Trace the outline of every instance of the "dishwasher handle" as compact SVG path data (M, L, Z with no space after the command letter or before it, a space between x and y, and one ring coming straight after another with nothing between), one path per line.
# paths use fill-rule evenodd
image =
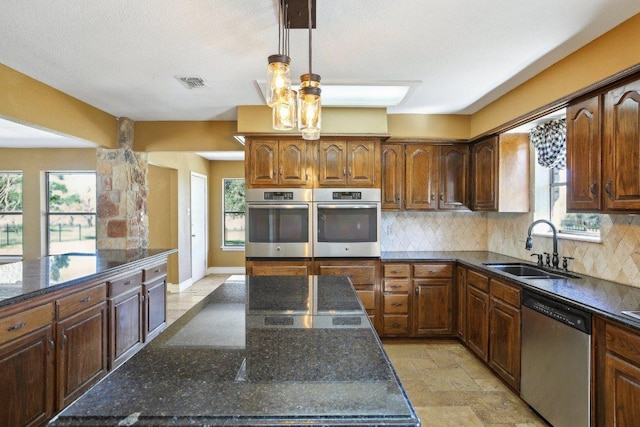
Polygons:
M523 289L522 298L522 306L540 313L559 322L574 328L586 334L591 335L592 327L592 317L591 313L581 310L558 301Z

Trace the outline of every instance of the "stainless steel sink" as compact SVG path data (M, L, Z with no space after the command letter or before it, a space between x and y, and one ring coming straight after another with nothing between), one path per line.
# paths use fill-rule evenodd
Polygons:
M488 267L522 278L531 279L557 279L578 278L580 277L569 273L555 271L551 271L541 267L525 263L483 263Z

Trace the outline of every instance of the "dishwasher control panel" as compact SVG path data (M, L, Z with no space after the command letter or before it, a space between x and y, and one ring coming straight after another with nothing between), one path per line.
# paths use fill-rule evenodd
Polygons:
M591 334L591 314L559 302L531 292L523 291L522 304L527 307L543 314L557 321L570 326L587 334Z

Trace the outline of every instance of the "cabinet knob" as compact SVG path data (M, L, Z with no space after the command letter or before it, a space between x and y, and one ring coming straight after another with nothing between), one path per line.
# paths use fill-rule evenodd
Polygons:
M594 197L597 193L597 182L594 181L590 187L590 191Z
M606 183L605 187L605 191L608 196L611 200L613 200L613 196L611 186L612 186L612 182L610 178Z

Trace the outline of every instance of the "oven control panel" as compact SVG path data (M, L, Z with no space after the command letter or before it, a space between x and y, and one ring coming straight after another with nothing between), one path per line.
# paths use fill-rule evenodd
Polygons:
M264 200L271 201L283 200L288 201L292 201L294 197L293 196L293 192L281 191L283 192L265 192L263 193L264 197Z
M332 193L332 199L335 200L361 200L362 198L362 192L356 191L345 191L341 192L339 191L335 191L333 192Z

